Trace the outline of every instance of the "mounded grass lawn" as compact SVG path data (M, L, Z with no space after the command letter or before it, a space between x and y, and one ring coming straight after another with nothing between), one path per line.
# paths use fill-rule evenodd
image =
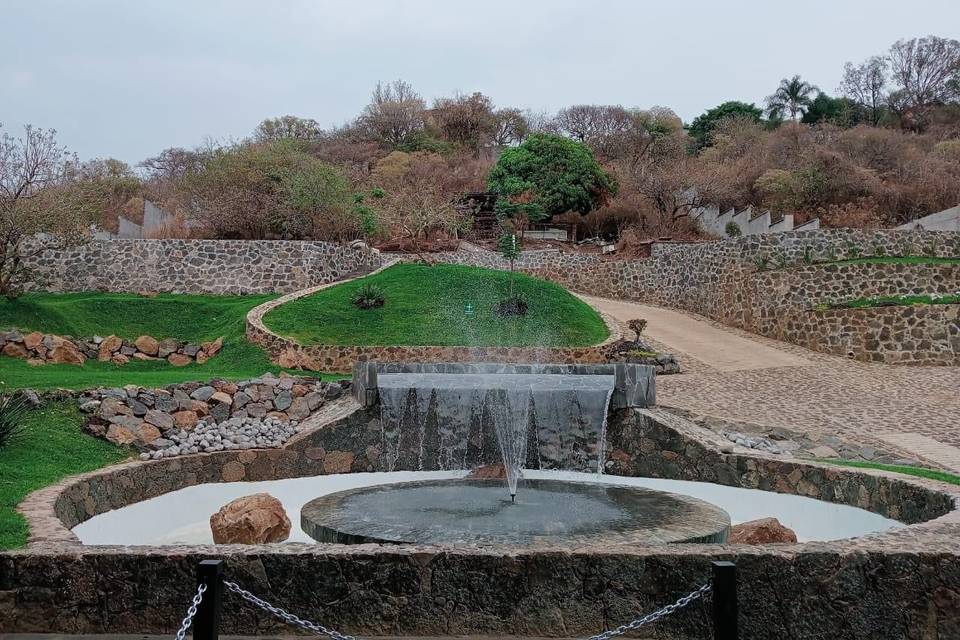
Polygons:
M587 346L599 343L608 338L608 331L601 317L588 305L558 285L517 273L515 277L515 289L529 304L528 315L520 317L499 317L494 310L495 304L509 295L511 274L507 272L457 265L400 264L374 275L337 286L280 306L267 314L263 321L272 331L294 339L301 344L485 346ZM384 290L386 302L382 308L363 310L353 305L352 298L357 288L369 282ZM473 315L466 314L467 304L473 305Z
M960 476L945 472L925 468L899 465L894 465L861 461L830 459L819 459L818 462L839 466L881 470L934 480L956 485L960 485Z
M82 367L74 365L52 365L32 366L18 359L0 355L0 388L82 388L136 384L144 386L159 386L191 380L204 380L216 377L236 379L260 375L267 371L279 371L262 349L246 340L244 333L246 313L252 308L270 299L268 295L242 296L159 295L148 297L131 294L92 293L28 294L12 301L0 298L0 327L4 330L15 327L25 332L34 331L79 337L116 335L130 339L147 334L159 339L170 337L197 343L225 336L222 351L203 365L193 364L178 368L164 361L144 362L133 361L121 366L89 360Z
M960 294L956 295L944 295L940 296L922 295L898 296L856 299L833 304L828 306L828 308L867 308L889 306L900 306L946 304L960 304Z
M129 457L132 452L81 432L82 417L74 403L65 401L52 403L29 414L23 431L4 448L0 448L0 549L9 549L22 546L27 542L28 528L26 522L14 509L29 492L59 481L67 476L94 470Z

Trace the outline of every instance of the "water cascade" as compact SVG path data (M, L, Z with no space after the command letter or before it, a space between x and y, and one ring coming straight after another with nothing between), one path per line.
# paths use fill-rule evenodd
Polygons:
M571 469L601 471L603 467L606 419L615 384L615 375L584 375L557 373L382 373L377 376L383 443L382 459L387 469L438 470L471 468L498 456L503 462L511 495L515 495L523 468L548 469Z

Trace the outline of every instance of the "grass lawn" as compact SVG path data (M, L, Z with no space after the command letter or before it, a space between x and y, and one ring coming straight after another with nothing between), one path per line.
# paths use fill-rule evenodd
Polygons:
M936 265L944 264L951 265L960 265L960 257L905 256L869 256L865 257L837 260L817 264L837 264L841 265L850 264L903 264Z
M527 316L502 318L494 312L495 304L509 295L511 273L458 265L439 265L401 264L369 277L336 286L278 307L265 316L264 321L275 332L293 338L301 344L487 346L588 346L604 341L609 333L601 317L589 306L558 285L521 274L514 274L516 291L530 304ZM386 303L382 308L362 310L352 304L353 293L366 282L376 284L385 292ZM472 316L465 313L468 303L474 308Z
M868 462L864 461L841 460L835 459L818 459L818 462L839 466L880 470L892 472L940 481L948 484L960 485L960 476L945 472L917 467Z
M79 337L116 335L130 339L147 334L159 339L170 337L195 342L209 341L224 335L223 350L203 365L192 364L179 369L164 361L142 362L132 361L122 366L90 360L83 366L57 365L31 366L19 359L0 356L0 388L82 388L131 384L158 386L191 380L204 380L216 377L236 379L256 376L268 371L280 371L269 360L265 352L244 338L245 315L252 308L268 300L271 296L233 296L163 295L147 297L130 294L93 293L29 294L12 301L0 298L0 329L12 328Z
M81 432L82 418L74 403L68 401L50 404L29 414L24 430L6 447L0 450L0 550L24 546L28 532L26 522L15 510L16 505L30 492L56 482L67 476L93 470L122 460L132 455L129 451Z
M889 306L929 305L936 304L960 304L960 294L956 295L945 295L934 297L930 295L919 295L867 298L851 300L828 305L827 308L865 308Z

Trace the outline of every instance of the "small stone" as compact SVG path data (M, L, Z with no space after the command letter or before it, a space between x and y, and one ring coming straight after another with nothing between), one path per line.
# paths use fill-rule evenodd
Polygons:
M201 386L191 393L190 396L192 399L206 402L211 398L216 391L213 386Z
M276 409L283 411L287 409L291 406L293 400L291 392L288 390L282 390L275 396L274 403Z
M834 458L838 457L838 453L831 447L824 445L820 445L809 450L810 455L816 458Z
M110 362L117 366L121 366L126 364L129 362L129 358L125 355L118 353L110 357Z
M229 405L233 405L233 398L229 395L225 393L220 391L215 391L209 398L210 401L224 404Z

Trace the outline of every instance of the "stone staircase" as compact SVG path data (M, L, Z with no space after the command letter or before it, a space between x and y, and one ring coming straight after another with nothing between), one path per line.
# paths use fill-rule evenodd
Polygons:
M691 209L690 218L697 222L704 232L724 237L728 236L727 229L728 224L735 223L740 230L740 235L752 235L766 233L777 233L791 231L802 231L820 229L820 220L816 218L799 225L794 225L794 216L790 214L783 214L775 219L769 210L757 211L750 206L740 210L732 208L721 214L719 207L715 205Z

